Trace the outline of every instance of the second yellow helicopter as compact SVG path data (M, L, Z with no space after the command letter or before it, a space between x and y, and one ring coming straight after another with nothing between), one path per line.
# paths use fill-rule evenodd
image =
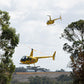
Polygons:
M49 15L48 14L49 18L49 19L46 24L48 25L53 24L56 20L61 19L62 19L61 15L60 17L55 19L51 19L51 16Z

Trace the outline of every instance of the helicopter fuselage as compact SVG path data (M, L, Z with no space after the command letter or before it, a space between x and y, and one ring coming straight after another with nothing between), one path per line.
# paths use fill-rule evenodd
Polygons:
M47 25L55 23L54 22L54 20L48 20L47 23Z
M60 15L60 17L55 19L51 19L51 16L49 15L48 14L49 18L49 19L46 24L48 25L53 24L56 20L61 19L62 19Z

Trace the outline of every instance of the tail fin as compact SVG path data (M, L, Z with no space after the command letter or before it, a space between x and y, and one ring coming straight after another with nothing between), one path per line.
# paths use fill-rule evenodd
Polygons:
M53 60L55 60L55 58L56 50L53 55Z
M61 16L58 18L62 20L62 17Z

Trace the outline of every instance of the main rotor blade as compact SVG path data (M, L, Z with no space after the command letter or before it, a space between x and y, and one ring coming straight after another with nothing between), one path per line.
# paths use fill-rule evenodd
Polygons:
M40 53L41 54L43 53L39 51L28 46L28 48L35 50L33 51Z

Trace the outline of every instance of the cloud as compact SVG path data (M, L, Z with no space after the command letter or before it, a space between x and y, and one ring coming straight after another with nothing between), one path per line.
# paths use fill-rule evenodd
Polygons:
M11 0L1 0L0 3L0 7L10 7Z
M58 8L62 9L62 12L65 13L70 9L74 8L77 4L82 3L84 2L83 0L75 0L77 1L71 0L59 0L58 4L57 5Z

